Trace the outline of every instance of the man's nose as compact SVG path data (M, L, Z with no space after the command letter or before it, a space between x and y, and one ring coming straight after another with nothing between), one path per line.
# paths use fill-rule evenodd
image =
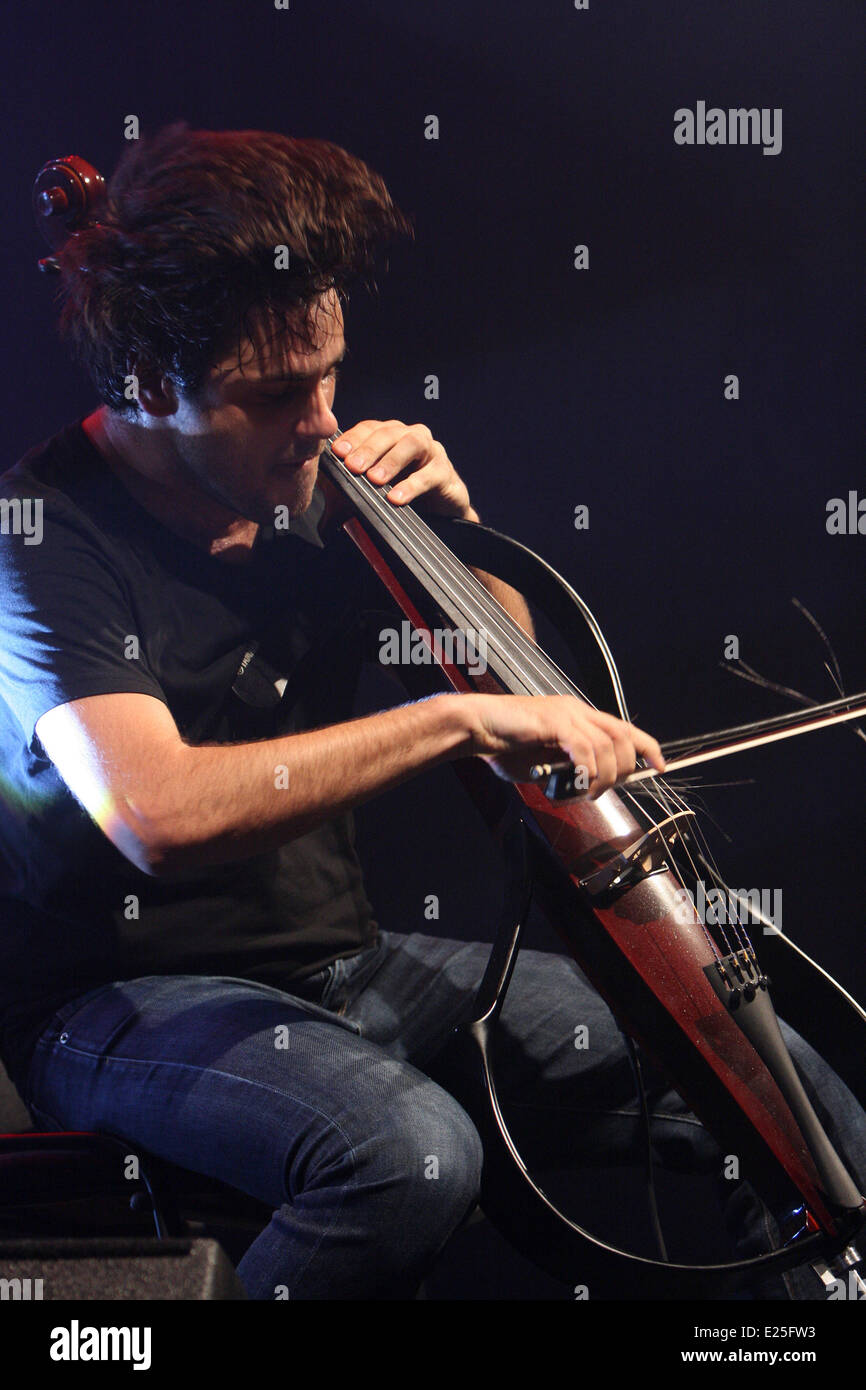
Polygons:
M327 394L328 390L324 382L320 382L316 389L311 392L299 424L306 431L321 438L328 438L338 429L338 423L330 405Z

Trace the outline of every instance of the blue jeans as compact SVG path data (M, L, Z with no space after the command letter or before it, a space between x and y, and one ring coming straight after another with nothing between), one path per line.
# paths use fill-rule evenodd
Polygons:
M24 1095L36 1122L48 1128L106 1131L187 1168L215 1177L273 1206L273 1219L244 1254L237 1271L251 1299L411 1298L449 1237L479 1200L483 1153L477 1129L468 1113L436 1079L436 1060L455 1026L468 1016L490 946L382 931L374 946L332 964L290 992L232 977L155 975L101 987L65 1005L38 1039ZM533 1171L565 1167L591 1173L586 1224L592 1229L592 1193L600 1168L640 1167L642 1148L630 1062L610 1012L569 957L522 949L497 1027L496 1068L506 1118ZM866 1116L849 1090L807 1043L783 1025L788 1046L818 1101L817 1109L863 1190L866 1179ZM649 1070L647 1077L654 1149L660 1163L680 1172L721 1174L724 1156L682 1100ZM745 1183L722 1182L736 1237L729 1254L767 1251L778 1234L772 1216ZM800 1269L760 1286L761 1297L823 1298L823 1289L811 1269Z

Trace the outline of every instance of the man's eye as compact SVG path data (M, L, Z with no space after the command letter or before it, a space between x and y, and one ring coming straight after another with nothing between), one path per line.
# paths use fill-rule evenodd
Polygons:
M296 397L297 393L296 388L292 388L280 393L270 393L263 395L260 399L261 403L274 404L283 403Z
M280 393L266 393L259 398L262 403L276 404L283 403L298 398L303 389L301 385L292 385ZM326 382L331 382L335 384L340 373L338 367L334 366L322 380Z

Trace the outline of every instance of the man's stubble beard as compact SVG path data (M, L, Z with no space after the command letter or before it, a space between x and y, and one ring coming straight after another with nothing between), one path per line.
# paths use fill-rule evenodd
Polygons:
M308 476L285 474L283 478L266 474L270 495L266 500L262 495L245 498L239 493L229 490L212 477L214 460L209 448L199 449L195 437L186 436L182 448L176 447L176 461L179 475L188 486L201 492L242 519L266 526L273 525L276 507L286 506L290 517L301 516L310 506L318 477L318 460Z

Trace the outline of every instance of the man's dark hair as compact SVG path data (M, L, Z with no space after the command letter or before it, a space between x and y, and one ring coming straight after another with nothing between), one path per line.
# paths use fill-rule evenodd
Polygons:
M349 285L358 279L372 288L375 251L399 233L411 234L411 224L393 203L382 179L359 159L329 142L255 131L196 131L179 122L131 145L108 183L108 204L98 223L69 238L58 254L61 271L61 327L105 403L121 412L135 406L125 395L125 378L134 372L140 382L164 373L190 397L199 392L208 370L246 336L251 314L263 311L312 348L309 308L330 287L345 301Z

